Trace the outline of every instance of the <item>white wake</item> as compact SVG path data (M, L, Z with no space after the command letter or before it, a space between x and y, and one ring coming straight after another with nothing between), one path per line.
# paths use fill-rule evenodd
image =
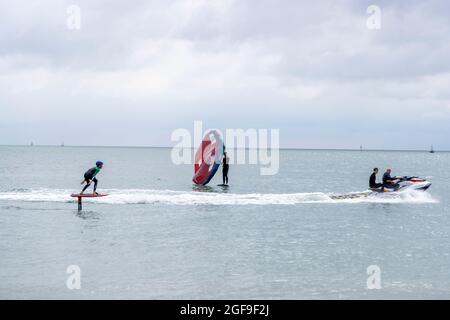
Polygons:
M410 190L394 194L382 195L375 195L371 196L363 193L352 193L338 197L332 194L318 193L254 193L244 194L189 191L157 190L135 189L110 189L101 191L110 195L102 198L88 199L83 200L87 202L121 205L132 204L157 204L190 206L195 205L291 205L311 203L415 203L438 203L439 201L434 198L427 192ZM0 192L0 200L36 202L75 202L75 199L69 196L74 190L50 189L36 189L32 190L20 190ZM351 196L346 198L347 195Z

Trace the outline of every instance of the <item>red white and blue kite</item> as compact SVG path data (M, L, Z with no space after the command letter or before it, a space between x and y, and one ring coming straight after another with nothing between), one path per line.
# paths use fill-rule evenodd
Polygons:
M195 155L194 172L193 182L200 185L204 185L208 184L215 174L220 166L223 158L224 146L223 140L221 135L215 130L210 130L205 136L202 141L202 143L197 150Z

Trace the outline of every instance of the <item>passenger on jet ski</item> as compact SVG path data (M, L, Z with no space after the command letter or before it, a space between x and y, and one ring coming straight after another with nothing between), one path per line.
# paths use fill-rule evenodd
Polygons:
M376 176L378 173L378 168L374 168L373 171L372 175L370 176L369 183L369 187L372 189L376 189L381 187L384 185L381 183L377 183L376 180Z
M392 171L389 167L384 174L383 177L383 188L387 188L391 189L398 190L400 186L395 180L397 180L401 178L401 177L394 176L396 177L391 177L391 171Z

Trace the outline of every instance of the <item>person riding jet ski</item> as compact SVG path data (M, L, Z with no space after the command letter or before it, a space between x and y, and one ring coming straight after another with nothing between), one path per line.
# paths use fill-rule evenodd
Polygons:
M392 171L389 167L384 174L383 177L383 188L387 188L391 189L398 190L400 186L395 180L401 179L401 177L396 177L398 176L392 177L391 178L391 173Z
M425 191L433 184L425 179L414 176L405 176L401 177L397 176L393 177L391 175L391 169L387 169L383 176L383 183L376 183L376 176L378 172L378 168L374 168L372 175L370 176L369 183L370 190L375 193L387 193L398 192L408 190Z
M369 187L372 189L377 189L382 187L384 185L381 183L377 183L376 180L376 176L378 173L378 168L374 168L373 171L372 175L370 176L369 183Z

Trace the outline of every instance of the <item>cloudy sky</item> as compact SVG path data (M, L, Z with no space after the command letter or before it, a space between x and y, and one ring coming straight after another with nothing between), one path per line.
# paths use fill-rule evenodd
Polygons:
M1 0L0 9L0 144L58 144L62 141L69 145L130 145L171 146L170 135L177 128L193 129L193 120L202 120L207 128L279 128L281 147L320 148L358 148L361 144L368 148L427 149L433 143L437 149L450 149L450 5L449 1L375 1L223 0L67 1L47 0L33 1ZM381 30L367 28L368 8L373 3L381 8ZM81 29L68 28L67 23L73 16L67 10L72 3L81 9Z

